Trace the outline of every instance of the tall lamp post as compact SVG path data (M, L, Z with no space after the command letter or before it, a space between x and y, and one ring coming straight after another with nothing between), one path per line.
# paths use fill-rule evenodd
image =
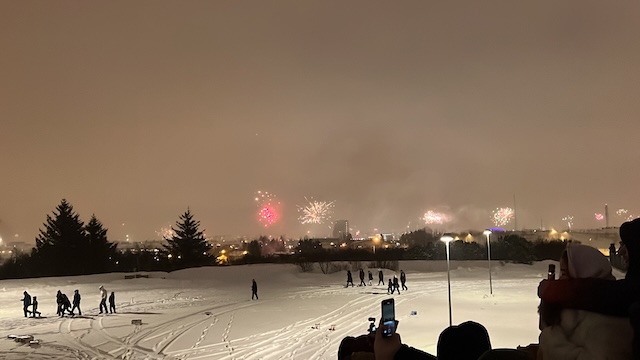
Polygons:
M488 255L489 275L490 293L492 296L492 277L491 258L490 253L491 255L490 246L490 235L493 233L488 229L483 232L484 235L486 235L487 243Z
M453 237L447 234L445 234L439 239L444 242L446 247L447 267L447 274L448 290L448 294L449 316L449 323L451 327L452 325L452 317L451 300L450 277L450 266L449 259L450 255L449 248L450 243L453 239Z

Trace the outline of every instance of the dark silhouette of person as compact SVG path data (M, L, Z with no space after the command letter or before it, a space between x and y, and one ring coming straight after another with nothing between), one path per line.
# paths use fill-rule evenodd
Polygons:
M354 285L352 275L350 270L347 270L347 282L345 287L348 287L350 283L353 288Z
M366 284L364 280L365 278L365 274L363 269L361 268L359 272L359 277L361 281L360 282L359 286L366 286Z
M57 314L58 316L62 316L63 314L63 301L62 294L60 290L58 290L56 296L57 310Z
M114 313L116 312L115 299L115 295L112 291L108 299L109 303L109 311L110 313Z
M23 294L24 296L22 300L23 304L24 317L28 317L27 313L31 313L32 312L28 310L28 307L31 306L32 302L31 296L29 295L27 291L24 291Z
M99 288L101 295L101 301L99 306L100 308L99 314L102 314L104 308L104 313L106 313L108 312L106 303L107 299L107 292L105 288L101 285Z
M398 294L400 294L400 287L399 282L397 276L394 275L393 280L393 288L398 291Z
M369 269L368 271L368 275L369 285L372 285L373 277L373 275L371 271Z
M252 301L254 298L255 295L255 299L258 300L258 290L257 283L254 278L253 280L252 278L252 288L251 286L252 292Z
M406 282L406 275L404 271L402 270L401 269L400 277L400 281L402 286L402 290L408 290L408 289L405 284Z
M393 294L393 292L394 288L393 283L391 279L388 279L388 294Z
M70 310L71 308L71 303L69 299L66 294L62 293L61 298L62 296L62 302L61 317L64 317L65 311L72 315L73 315L72 311Z
M384 282L383 271L380 269L378 273L379 282L378 285L384 285Z
M41 314L38 310L37 312L38 306L37 296L33 296L32 309L32 317L36 317L36 313L39 318Z
M81 297L79 293L79 290L75 289L77 290L74 290L73 305L73 306L71 310L71 314L75 316L74 311L77 307L80 316L82 313L80 306Z

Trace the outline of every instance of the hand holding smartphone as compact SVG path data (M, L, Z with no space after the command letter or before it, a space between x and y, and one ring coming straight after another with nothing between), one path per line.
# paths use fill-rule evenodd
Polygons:
M390 337L394 334L396 330L395 311L395 307L394 298L389 298L391 299L386 299L381 302L382 314L382 337Z

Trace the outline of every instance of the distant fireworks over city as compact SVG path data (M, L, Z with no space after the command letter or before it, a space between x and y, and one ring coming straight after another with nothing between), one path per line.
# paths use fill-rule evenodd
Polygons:
M571 230L573 228L573 224L574 216L570 215L568 215L562 218L562 220L566 222L567 225L569 230Z
M508 224L513 218L515 213L513 209L508 207L504 207L502 208L498 208L493 211L491 215L491 220L495 226L504 226Z
M448 218L446 214L438 212L431 210L426 211L421 219L425 222L426 225L439 224L443 224L447 222L448 222Z
M298 206L298 210L301 214L298 218L301 224L322 224L331 220L332 211L335 205L335 201L328 202L324 201L315 201L313 198L309 199L305 197L306 205Z
M281 203L277 199L275 195L266 191L257 191L254 200L258 208L258 221L262 223L264 227L268 227L276 223L280 218L280 211Z

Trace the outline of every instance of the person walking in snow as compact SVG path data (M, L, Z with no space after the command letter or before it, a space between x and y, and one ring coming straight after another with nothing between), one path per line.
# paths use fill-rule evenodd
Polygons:
M368 272L369 285L372 286L373 276L372 272L369 269Z
M384 285L384 281L383 272L380 268L378 274L379 281L378 285Z
M62 316L63 314L63 301L62 294L60 290L58 290L56 295L57 313L58 316Z
M72 311L70 310L71 308L71 303L67 295L63 293L62 292L61 298L62 296L62 302L61 317L64 317L65 311L69 313L71 315L73 315Z
M101 301L99 306L100 308L99 314L102 314L104 308L104 313L106 313L108 312L106 303L107 301L107 291L102 284L99 288L101 296Z
M255 299L258 300L258 295L257 291L258 291L257 283L254 278L253 280L252 278L252 288L251 286L252 292L252 301L255 295Z
M116 312L115 299L115 295L112 291L108 299L109 303L109 313L114 313Z
M77 307L80 316L82 314L80 306L81 297L79 293L79 290L75 289L77 290L74 290L73 305L73 306L71 310L71 314L75 316L74 311Z
M354 285L351 272L350 270L347 270L347 282L345 287L348 287L350 283L353 288Z
M400 293L400 287L399 282L397 276L394 275L393 280L393 284L394 290L397 290L399 295Z
M405 284L406 282L406 275L404 271L402 270L401 269L400 277L400 281L402 286L402 290L408 290L408 289Z
M359 277L361 281L360 282L359 286L366 286L366 284L364 280L365 278L365 274L363 269L361 268L359 272Z
M31 306L32 302L31 297L26 290L23 293L24 296L22 300L23 304L24 317L28 317L27 313L33 313L27 309L29 308L27 307Z
M389 294L393 294L394 288L393 284L391 279L388 279L388 288L387 293Z
M38 306L37 296L33 296L32 309L32 313L31 317L36 317L36 313L39 318L41 314L38 310L37 312Z

